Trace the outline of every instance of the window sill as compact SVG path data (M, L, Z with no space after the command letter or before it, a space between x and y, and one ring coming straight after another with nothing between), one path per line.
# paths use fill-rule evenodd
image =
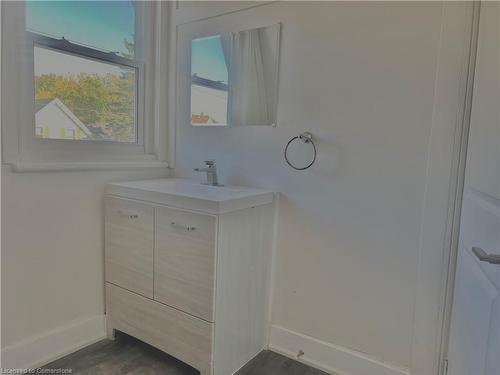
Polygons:
M53 172L76 171L99 171L122 170L147 169L158 168L168 168L168 164L166 161L150 160L146 160L144 161L102 162L26 162L22 161L9 164L11 167L13 172L19 173L32 172Z

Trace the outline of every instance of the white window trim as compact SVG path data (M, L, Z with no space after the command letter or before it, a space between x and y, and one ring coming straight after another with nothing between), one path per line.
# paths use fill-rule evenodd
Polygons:
M142 168L167 168L167 133L166 88L167 56L166 52L168 40L167 35L168 3L156 2L136 2L136 59L139 63L137 93L138 144L131 144L109 141L79 141L60 139L37 139L35 135L33 71L33 51L34 41L25 29L25 2L2 2L2 93L3 105L2 118L3 162L12 166L13 170L18 172L60 170L98 170Z

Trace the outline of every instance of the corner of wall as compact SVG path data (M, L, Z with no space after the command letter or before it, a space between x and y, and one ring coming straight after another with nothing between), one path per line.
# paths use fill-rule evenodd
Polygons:
M30 369L39 367L101 340L106 337L105 320L104 315L98 315L71 322L67 325L21 341L2 349L2 368L19 369Z
M317 339L288 329L274 324L271 328L269 345L269 349L276 352L314 367L332 374L345 375L351 374L360 375L409 375L410 373L408 369L395 366L391 364L380 361L363 353L326 342Z

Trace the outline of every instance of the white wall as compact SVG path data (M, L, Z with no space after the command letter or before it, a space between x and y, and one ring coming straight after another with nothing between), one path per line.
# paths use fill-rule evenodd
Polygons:
M192 170L208 158L217 160L222 182L271 188L281 192L277 238L277 253L272 322L276 340L294 340L330 354L343 353L372 363L359 372L402 373L413 367L412 360L419 259L422 236L428 160L430 154L443 10L442 3L376 2L286 3L280 2L238 11L236 3L227 4L228 15L196 21L223 12L223 5L181 4L173 13L172 38L177 41L177 111L175 176L194 177ZM189 124L187 81L189 76L186 50L190 37L276 23L283 22L282 35L278 120L278 127L193 128ZM316 139L319 153L316 165L308 171L295 172L283 160L283 147L290 138L305 130L311 131ZM445 167L449 166L448 151L453 149L453 121L438 140L436 156L443 158ZM446 200L449 170L429 171L441 195ZM458 62L447 70L454 72L462 65L462 41L458 38L458 58L450 52L447 57ZM439 295L439 267L436 262L431 289L421 293ZM440 231L429 252L441 257L443 244ZM458 92L443 92L452 108L458 103ZM435 217L440 225L445 224L446 208ZM427 357L421 367L433 368L435 359ZM436 312L439 308L437 298L436 305L422 308ZM355 365L347 364L345 372L354 373ZM434 342L422 342L418 345L433 348ZM297 353L289 341L288 354ZM432 315L432 329L439 325Z
M481 26L475 75L475 86L469 141L466 183L467 187L475 189L500 200L500 169L498 165L500 153L500 114L498 103L500 96L500 40L499 36L500 26L498 22L500 18L500 4L493 2L487 2L481 6Z
M104 312L103 295L103 193L106 182L161 177L166 175L166 169L135 171L125 171L33 173L13 173L5 165L2 169L2 267L1 271L2 301L2 346L4 365L15 367L40 364L105 335L102 317Z
M198 128L189 127L189 111L181 104L189 102L185 88L170 86L171 109L169 118L177 118L175 175L194 178L192 170L208 157L217 159L223 182L271 188L282 193L277 234L277 254L272 324L275 332L325 350L325 357L348 358L345 373L401 373L412 364L417 276L423 224L427 169L432 141L434 100L442 16L442 3L274 3L262 6L258 3L173 3L172 42L195 29L199 32L215 32L283 22L278 127ZM2 168L2 348L18 360L28 353L42 358L45 337L55 337L65 344L65 332L85 332L91 318L103 314L102 275L102 191L108 181L160 177L164 171L31 173L17 174ZM281 154L287 140L305 129L314 132L320 154L316 165L309 171L295 172L286 166ZM447 150L452 143L446 131L435 147ZM196 23L191 21L225 12L235 12ZM303 358L312 358L308 348L301 347L306 352ZM430 248L431 253L440 254L440 248ZM186 55L179 53L180 64ZM171 52L175 63L175 47Z

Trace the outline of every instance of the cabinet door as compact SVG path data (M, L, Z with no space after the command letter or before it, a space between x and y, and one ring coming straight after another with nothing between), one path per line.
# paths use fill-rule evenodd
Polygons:
M105 271L106 281L120 286L133 292L140 294L149 298L153 298L153 251L154 207L136 202L115 198L106 198L105 213Z
M212 322L213 318L215 258L216 226L216 218L212 216L193 213L162 207L156 207L155 250L155 275L154 296L156 300L203 319Z

